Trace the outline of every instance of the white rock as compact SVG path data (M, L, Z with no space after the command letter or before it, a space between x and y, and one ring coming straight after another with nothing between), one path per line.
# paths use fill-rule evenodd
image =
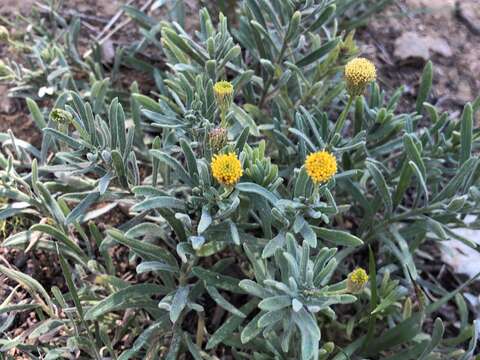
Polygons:
M474 249L460 241L456 239L442 242L440 244L442 261L451 266L454 272L467 275L471 278L480 273L480 252L476 249ZM480 230L477 230L465 228L460 228L453 230L455 233L467 239L480 245Z

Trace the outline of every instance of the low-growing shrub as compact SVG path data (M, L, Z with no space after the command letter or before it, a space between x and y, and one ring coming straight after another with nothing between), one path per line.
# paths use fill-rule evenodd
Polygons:
M10 133L0 134L0 195L8 200L0 207L0 219L27 218L35 224L24 230L17 229L2 241L2 247L46 252L60 265L65 281L65 288L47 287L11 266L0 265L0 272L18 284L0 306L0 314L8 314L0 328L5 334L20 312L35 311L38 324L27 332L0 340L0 351L6 353L14 347L31 358L193 359L472 359L476 350L478 327L471 323L462 291L472 283L470 279L457 288L444 288L429 271L427 264L437 260L429 251L439 242L453 237L474 248L478 245L452 231L459 227L479 228L479 220L465 225L466 216L480 213L479 133L473 122L480 100L466 105L461 116L440 112L429 100L433 70L430 62L425 66L414 110L406 114L396 110L404 89L388 95L377 86L375 65L358 56L352 34L340 31L337 10L346 1L245 1L239 4L237 26L229 28L226 17L220 14L216 26L207 10L200 10L199 30L192 36L174 21L155 23L146 15L129 7L129 14L144 23L141 44L123 54L114 71L123 65L142 67L135 54L146 44L156 44L165 57L165 69L148 67L158 89L142 95L135 83L118 98L110 80L102 72L100 63L79 61L90 78L80 86L69 76L71 63L42 73L52 82L54 101L43 111L34 98L27 100L33 119L44 135L40 150ZM130 250L124 261L135 265L137 276L127 281L118 270L113 251L122 245ZM437 315L446 303L455 304L455 324ZM109 214L120 209L126 214L120 224L109 223ZM21 287L31 297L16 301ZM13 74L9 80L25 81Z

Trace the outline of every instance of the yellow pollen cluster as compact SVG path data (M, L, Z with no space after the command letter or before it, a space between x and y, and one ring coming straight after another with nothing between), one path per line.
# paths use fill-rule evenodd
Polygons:
M350 276L351 281L355 283L355 284L362 285L366 284L368 280L368 276L366 272L363 268L357 268L351 273L350 274L349 278Z
M366 272L363 268L357 268L349 274L347 281L347 288L350 292L355 293L362 291L368 281L368 276Z
M336 174L337 170L337 162L335 157L330 153L326 151L318 151L307 156L305 162L305 166L307 173L314 183L320 183L325 182L329 180Z
M351 96L357 96L363 94L367 85L376 79L376 69L374 64L370 61L364 58L357 58L348 62L345 67L345 77L347 84L347 90Z
M215 96L219 97L223 97L232 95L233 93L233 86L230 82L226 81L218 81L220 82L216 82L214 86L214 90Z
M231 186L235 185L243 174L242 166L240 161L237 157L235 153L230 153L228 154L220 154L214 155L211 165L212 174L215 179L221 184L227 186Z

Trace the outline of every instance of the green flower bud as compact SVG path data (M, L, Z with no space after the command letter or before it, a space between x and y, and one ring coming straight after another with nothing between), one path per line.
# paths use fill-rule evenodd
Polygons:
M62 124L69 124L73 119L72 115L68 112L64 110L59 108L56 108L51 111L50 115L49 115L51 120L57 123Z
M0 43L8 43L10 40L9 32L7 28L4 26L0 26Z

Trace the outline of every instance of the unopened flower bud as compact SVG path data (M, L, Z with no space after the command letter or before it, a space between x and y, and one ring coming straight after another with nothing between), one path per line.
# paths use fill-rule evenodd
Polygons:
M0 26L0 43L8 43L10 40L9 32L7 28L4 26Z
M223 114L226 114L230 108L233 102L233 93L234 89L232 84L227 81L220 81L214 84L214 89L213 87L216 102L218 107Z
M219 127L211 130L209 134L209 143L211 150L212 148L213 153L217 153L218 152L226 145L228 141L227 136L227 130L223 128Z
M61 124L68 124L72 119L72 115L68 112L64 110L59 108L56 108L51 111L50 115L50 119L55 122Z

